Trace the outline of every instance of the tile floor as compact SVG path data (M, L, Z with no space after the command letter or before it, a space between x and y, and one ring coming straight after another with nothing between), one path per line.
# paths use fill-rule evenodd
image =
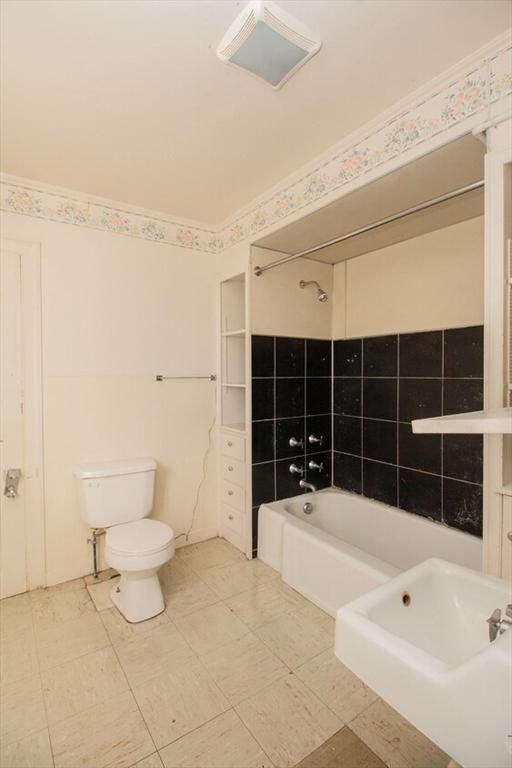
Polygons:
M224 540L216 539L181 549L161 573L167 608L165 613L143 624L129 625L111 604L109 594L115 579L92 583L90 577L10 598L0 603L0 767L5 768L284 768L291 766L312 768L446 768L450 759L354 677L333 655L333 620L282 582L277 573L257 560L248 561Z

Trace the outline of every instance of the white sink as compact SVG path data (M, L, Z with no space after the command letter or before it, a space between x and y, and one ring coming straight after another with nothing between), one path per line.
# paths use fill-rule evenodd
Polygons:
M500 608L504 618L506 605L512 602L512 585L439 559L430 559L398 576L339 609L337 614L335 651L338 658L414 725L465 768L512 768L512 628L508 628L491 644L487 619L496 608Z

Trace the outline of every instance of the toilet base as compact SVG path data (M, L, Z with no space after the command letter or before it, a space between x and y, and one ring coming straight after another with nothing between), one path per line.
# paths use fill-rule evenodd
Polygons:
M121 578L118 585L114 586L111 592L111 598L113 603L128 622L137 623L150 619L164 611L165 606L161 588L156 569L150 571L121 573Z

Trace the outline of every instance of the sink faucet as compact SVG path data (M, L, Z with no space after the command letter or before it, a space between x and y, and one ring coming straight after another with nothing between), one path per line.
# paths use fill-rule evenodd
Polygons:
M314 492L317 490L315 485L306 481L302 479L299 481L299 485L301 489L306 489L310 491Z
M512 626L512 604L508 604L505 611L507 618L501 618L501 610L498 608L494 610L490 617L486 620L489 625L489 638L490 642L493 642L499 634L503 634L507 628Z

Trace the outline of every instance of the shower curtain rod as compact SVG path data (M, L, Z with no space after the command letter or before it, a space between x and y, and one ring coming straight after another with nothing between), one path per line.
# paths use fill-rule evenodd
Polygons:
M484 186L484 179L470 184L464 187L452 191L382 219L343 235L332 239L324 243L282 258L263 267L259 266L254 266L254 275L261 276L264 272L280 265L311 254L330 246L343 242L358 235L363 234L378 228L386 224L391 223L412 214L434 206L441 203L460 196Z

